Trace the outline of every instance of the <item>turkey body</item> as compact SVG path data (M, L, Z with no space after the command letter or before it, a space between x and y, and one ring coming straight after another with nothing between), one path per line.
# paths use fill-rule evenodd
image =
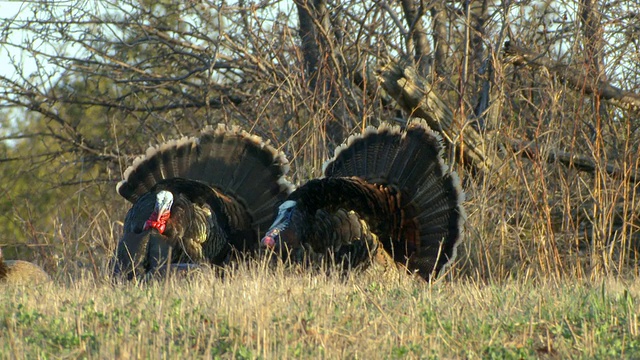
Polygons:
M360 135L350 137L346 143L337 149L334 157L325 164L322 178L310 180L295 190L279 208L277 217L261 242L264 247L275 249L295 261L328 259L350 268L368 264L382 252L396 264L428 280L453 261L461 238L465 213L462 205L464 197L457 174L448 170L442 159L443 148L439 135L429 129L425 122L414 120L403 130L396 126L384 124L377 128L369 127Z
M30 262L19 260L4 260L1 248L0 250L0 283L19 285L25 285L38 284L50 281L49 275L39 266Z
M147 275L173 263L207 264L222 265L227 262L233 252L244 253L252 252L258 248L261 235L273 220L274 209L283 201L292 190L292 186L284 177L289 167L286 157L258 137L247 133L236 127L228 127L221 124L214 128L206 128L199 136L171 141L148 150L145 156L138 158L125 173L125 179L117 185L117 192L133 204L125 219L122 237L117 246L113 270L114 275L123 275L130 279Z

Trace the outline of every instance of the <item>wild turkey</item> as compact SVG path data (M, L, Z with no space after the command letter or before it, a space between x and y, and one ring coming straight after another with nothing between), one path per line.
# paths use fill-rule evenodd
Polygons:
M261 236L274 219L274 210L292 190L292 186L284 177L289 168L288 162L285 156L259 138L235 127L228 127L220 123L216 128L208 127L197 137L191 137L165 143L147 150L146 155L139 158L125 172L124 179L116 187L118 193L133 204L125 217L124 234L117 247L113 270L115 275L125 274L129 279L160 270L166 263L181 263L221 265L227 261L232 251L249 252L258 249Z
M303 257L314 259L327 257L352 267L370 262L370 256L380 252L380 244L396 263L428 280L440 271L455 258L465 216L463 205L464 197L457 174L449 171L442 158L443 147L439 135L430 129L424 120L410 122L404 132L397 126L383 124L378 128L368 127L362 135L353 136L335 152L334 158L325 163L322 178L312 180L295 190L280 207L276 219L262 241L262 245L290 256L290 260L301 261Z
M27 285L38 284L46 282L50 280L49 275L40 267L30 262L19 260L4 260L1 247L0 249L0 283Z

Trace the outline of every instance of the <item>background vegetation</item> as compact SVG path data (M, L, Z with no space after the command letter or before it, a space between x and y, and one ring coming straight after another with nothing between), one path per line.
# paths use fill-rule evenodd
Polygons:
M301 182L319 174L322 163L348 135L381 121L403 122L414 113L428 117L392 91L385 77L391 67L411 74L425 98L436 97L440 102L426 110L448 112L443 125L432 119L433 127L442 127L451 151L449 159L464 181L469 216L463 253L454 272L483 279L502 278L517 273L590 276L592 272L617 274L636 265L634 249L638 231L637 167L640 136L638 114L640 5L636 2L552 1L493 2L377 1L358 4L319 0L248 2L97 1L24 3L18 12L2 19L1 49L10 61L0 80L1 125L0 140L0 242L6 254L39 259L52 271L58 266L96 266L113 251L128 204L117 196L113 187L136 155L164 140L195 133L206 124L236 123L282 147L293 163L292 180Z

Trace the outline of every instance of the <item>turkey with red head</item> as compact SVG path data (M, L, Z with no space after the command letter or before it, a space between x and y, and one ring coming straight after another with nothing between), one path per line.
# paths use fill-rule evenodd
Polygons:
M443 147L440 136L429 128L424 120L413 120L402 130L397 126L384 124L377 128L369 127L360 135L352 136L336 150L334 158L325 163L322 178L311 180L295 190L279 208L276 219L262 240L262 245L280 252L293 261L333 261L350 268L371 263L372 256L388 259L428 280L454 260L461 235L465 215L463 207L464 196L458 176L445 165L442 158Z
M257 136L248 134L237 127L228 127L220 123L216 128L208 127L198 136L171 141L147 150L146 155L139 158L125 171L124 179L116 187L118 193L133 204L125 218L123 235L117 246L113 267L113 275L123 275L130 279L147 275L165 268L169 263L222 265L228 261L232 252L249 253L258 249L261 236L274 219L274 211L292 190L292 186L284 177L290 167L286 157Z

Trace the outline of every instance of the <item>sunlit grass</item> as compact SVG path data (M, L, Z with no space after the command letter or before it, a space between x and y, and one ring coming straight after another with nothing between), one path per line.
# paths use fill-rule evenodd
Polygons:
M398 273L383 273L373 270L344 278L277 269L268 271L256 265L230 272L223 277L207 272L188 278L162 280L140 285L132 284L116 285L87 276L74 280L62 280L36 287L3 287L0 298L0 358L70 357L107 358L363 358L483 358L514 359L550 356L556 358L635 358L640 356L638 320L640 281L608 278L590 281L566 280L508 280L492 284L471 280L443 280L431 285Z

